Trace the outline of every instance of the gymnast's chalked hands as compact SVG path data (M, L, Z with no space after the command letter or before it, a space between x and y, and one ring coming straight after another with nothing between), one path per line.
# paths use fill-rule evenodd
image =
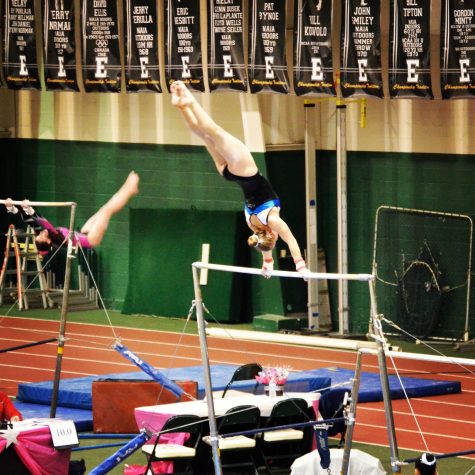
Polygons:
M301 275L304 280L304 281L308 281L311 273L306 266L305 260L303 258L295 260L294 261L294 262L296 266L296 271Z
M261 271L261 274L267 279L268 279L272 276L271 275L270 273L274 270L273 266L274 262L272 258L268 259L264 259L263 264Z

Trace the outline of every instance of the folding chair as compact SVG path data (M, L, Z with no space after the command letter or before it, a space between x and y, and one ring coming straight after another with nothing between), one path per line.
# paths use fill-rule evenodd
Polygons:
M224 398L226 393L231 386L235 381L254 380L260 371L262 371L262 365L255 363L250 363L241 366L235 370L234 374L230 380L227 384L223 392L222 397ZM256 381L253 393L255 394L259 383Z
M198 416L192 415L177 415L170 418L164 425L158 435L154 445L146 445L142 446L142 451L147 455L148 463L151 471L146 473L153 475L152 463L161 461L168 462L173 462L173 472L166 472L175 474L188 473L193 473L193 462L195 458L197 446L201 439L202 431L202 421ZM189 434L183 445L179 443L160 443L160 439L164 439L166 434L176 434L183 433Z
M249 473L257 475L258 473L255 461L256 443L256 434L247 436L241 435L226 437L219 437L218 443L220 452L221 464L223 469L233 469L233 473L236 471ZM260 411L258 407L250 405L242 405L229 409L223 417L219 420L218 429L218 434L220 435L246 431L259 428L260 419ZM202 438L206 444L211 446L210 436L206 436Z
M285 468L289 468L295 459L304 454L304 449L308 444L305 430L302 428L288 428L262 432L257 439L258 445L258 450L268 473L271 473L272 467ZM269 417L262 427L268 428L293 424L301 422L307 422L309 419L307 402L301 398L288 398L276 403L273 408Z

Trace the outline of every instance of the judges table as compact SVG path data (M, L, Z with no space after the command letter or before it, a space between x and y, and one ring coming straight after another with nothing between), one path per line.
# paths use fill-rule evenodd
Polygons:
M139 407L135 408L135 419L139 430L144 428L153 432L159 432L167 420L174 415L196 415L202 418L208 418L208 405L206 400L197 400L167 404ZM281 396L272 397L264 395L256 395L234 391L233 390L232 395L224 397L214 397L214 408L216 416L222 416L231 408L242 405L252 405L257 406L260 410L262 417L269 417L274 405L279 401L290 398L301 398L305 399L310 407L320 398L320 393L316 393L309 392L303 393L293 392L285 393Z
M0 473L5 474L19 475L23 473L38 475L55 475L68 473L70 454L70 448L56 449L53 442L53 429L59 425L57 420L27 420L11 424L12 426L0 431Z

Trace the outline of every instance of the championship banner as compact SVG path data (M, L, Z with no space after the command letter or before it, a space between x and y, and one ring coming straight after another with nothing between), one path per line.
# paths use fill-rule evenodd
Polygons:
M243 36L243 7L242 0L208 0L208 81L210 91L221 89L247 91L247 79L244 59Z
M389 75L389 89L391 98L405 98L416 97L433 99L431 83L430 56L430 21L431 7L430 0L390 0L390 7L391 11L389 35L390 39L388 77Z
M189 88L200 91L204 91L204 85L202 61L200 29L200 0L165 0L165 18L166 44L165 51L166 63L165 67L167 88L176 80L180 80L187 84Z
M340 89L343 97L358 96L364 96L383 97L383 89L381 59L381 47L380 0L371 1L363 0L344 0L342 15L341 63L340 68Z
M117 11L116 0L82 0L82 11L81 16L83 49L82 54L83 81L86 92L120 92L121 88L120 80L121 74Z
M3 66L4 78L9 89L28 89L41 90L41 87L37 62L36 45L36 37L34 17L34 0L4 0L3 5L3 16L4 20L3 25Z
M44 18L44 56L45 60L44 71L45 84L47 90L64 90L79 91L77 80L76 69L75 24L74 0L43 0Z
M333 78L331 36L332 32L332 0L320 0L316 2L312 0L295 0L294 23L294 91L298 96L307 94L336 95Z
M475 94L475 27L474 22L475 0L444 0L442 4L441 27L441 64L440 68L442 99L458 98L473 98Z
M249 57L248 66L249 80L251 93L257 93L263 91L272 91L280 93L289 93L289 85L285 52L286 22L285 3L280 0L271 1L267 0L251 0L251 24L249 30Z
M158 23L156 0L124 0L124 5L125 55L126 59L125 66L125 82L127 92L162 92L160 82L158 51Z

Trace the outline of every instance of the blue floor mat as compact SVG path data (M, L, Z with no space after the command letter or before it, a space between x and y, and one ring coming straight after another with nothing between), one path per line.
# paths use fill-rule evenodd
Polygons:
M91 410L78 409L62 407L56 407L55 418L67 420L74 420L77 432L92 431L93 429L93 419ZM50 405L23 402L16 400L15 403L15 407L19 410L23 417L23 419L41 419L50 418Z
M461 392L461 383L458 381L448 381L407 377L402 376L401 380L408 397L423 397L456 393ZM374 373L362 372L358 398L359 402L375 402L383 399L379 373ZM320 376L326 376L331 378L332 386L347 382L341 386L351 390L351 384L350 380L354 377L354 371L340 368L323 368L314 371ZM392 399L401 399L405 397L404 392L399 381L396 376L389 375L389 381L390 393Z
M83 409L89 412L92 408L92 382L99 379L116 380L152 380L145 373L138 371L127 373L118 373L89 377L66 379L61 380L58 398L58 417L63 417L59 412L65 408ZM334 385L344 383L343 387L351 388L351 381L355 371L341 368L321 368L297 373L291 373L286 387L287 391L312 391L327 388L330 384ZM402 377L403 384L409 397L421 397L456 393L461 391L461 384L457 381L446 381L408 377ZM53 381L36 383L20 384L18 392L19 403L35 403L47 408L42 417L49 417L49 406L52 395ZM359 395L359 402L370 402L382 400L382 394L379 373L372 373L362 372ZM202 365L193 367L177 368L164 372L168 378L174 380L198 380L198 391L199 397L204 397L204 382ZM237 366L229 365L211 365L211 376L214 391L223 390ZM404 394L400 384L395 376L389 376L390 392L393 399L403 398ZM254 388L254 384L248 381L241 381L234 384L232 389L246 390L250 391Z
M63 379L60 382L58 397L58 406L92 410L92 381L97 380L152 380L151 377L140 371L109 374L90 377ZM314 391L327 388L331 385L331 379L327 376L321 376L314 371L295 372L290 374L286 386L287 391L303 392ZM24 383L19 385L17 398L22 401L43 404L49 404L52 396L53 384L52 380L38 383ZM174 368L163 372L169 379L178 381L183 380L193 380L198 382L198 398L203 398L205 394L205 389L203 367L201 365L192 367ZM215 391L223 390L238 366L234 365L211 365L210 370L213 387ZM232 385L232 389L252 391L256 384L250 381L238 381ZM263 386L259 384L258 393L263 391Z

